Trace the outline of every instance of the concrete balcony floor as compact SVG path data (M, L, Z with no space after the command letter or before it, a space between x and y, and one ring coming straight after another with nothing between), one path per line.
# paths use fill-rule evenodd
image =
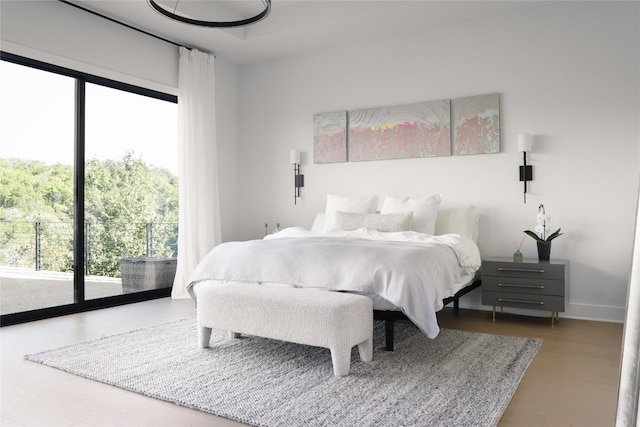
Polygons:
M4 315L30 310L69 304L73 303L73 273L68 273L45 271L37 271L29 269L0 266L0 313ZM85 299L93 299L123 294L122 279L96 276L85 276Z

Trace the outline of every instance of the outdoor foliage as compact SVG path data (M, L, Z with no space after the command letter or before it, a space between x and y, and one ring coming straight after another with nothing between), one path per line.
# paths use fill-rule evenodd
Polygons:
M147 165L132 153L126 153L122 160L89 160L85 167L85 273L115 277L120 277L119 262L121 258L151 255L158 257L175 257L177 248L178 198L178 179L167 170ZM73 167L69 165L49 165L36 161L0 158L0 265L33 267L35 263L35 235L40 237L40 268L55 271L73 271Z

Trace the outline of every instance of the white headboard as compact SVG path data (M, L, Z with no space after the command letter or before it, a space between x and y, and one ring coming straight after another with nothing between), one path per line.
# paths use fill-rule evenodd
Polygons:
M479 227L479 214L475 205L467 205L469 206L443 209L439 209L436 224L436 235L452 233L460 234L461 236L469 238L475 242L477 242Z

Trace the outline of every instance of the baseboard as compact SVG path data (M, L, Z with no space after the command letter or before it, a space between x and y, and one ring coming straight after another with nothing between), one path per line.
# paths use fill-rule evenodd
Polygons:
M617 323L625 323L626 307L601 306L575 303L569 303L566 308L566 311L562 317L572 318L577 319L592 320Z

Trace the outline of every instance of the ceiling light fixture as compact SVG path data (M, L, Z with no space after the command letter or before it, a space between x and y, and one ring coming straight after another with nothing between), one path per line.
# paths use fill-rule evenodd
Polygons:
M263 19L268 16L271 10L271 0L261 0L264 6L264 10L256 15L245 19L229 21L220 21L202 20L194 19L181 15L175 13L179 0L176 1L173 11L165 5L161 4L158 0L147 0L148 4L157 12L170 19L189 24L199 26L213 28L230 28L243 26L255 23Z

